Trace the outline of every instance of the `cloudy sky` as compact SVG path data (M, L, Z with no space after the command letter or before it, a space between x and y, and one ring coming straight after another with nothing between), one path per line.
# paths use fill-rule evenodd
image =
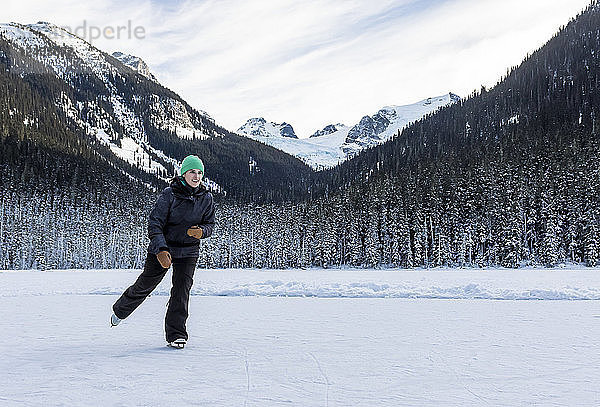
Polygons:
M229 0L152 1L148 0L115 1L110 0L2 0L1 22L13 21L25 24L46 21L71 28L105 52L122 51L142 57L162 84L178 93L193 106L211 114L218 123L234 131L250 117L264 117L268 120L291 123L299 137L306 137L330 123L356 124L364 114L373 114L382 106L407 104L449 92L465 96L482 85L493 86L510 66L518 65L526 55L543 45L558 29L589 4L589 0ZM113 35L97 37L97 31L129 27L120 31L120 39Z

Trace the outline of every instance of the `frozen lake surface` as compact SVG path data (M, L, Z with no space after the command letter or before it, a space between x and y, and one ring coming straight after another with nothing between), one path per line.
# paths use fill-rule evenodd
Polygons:
M0 306L3 311L0 339L0 406L81 405L129 406L133 405L308 406L568 405L600 405L600 270L576 270L402 271L197 271L188 322L190 341L184 351L165 347L163 321L169 286L168 276L155 292L133 315L114 329L108 327L111 303L137 277L137 271L0 272Z

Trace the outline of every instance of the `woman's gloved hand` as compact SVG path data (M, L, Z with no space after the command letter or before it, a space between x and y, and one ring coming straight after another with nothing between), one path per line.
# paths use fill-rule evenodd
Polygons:
M193 226L187 230L187 235L188 235L197 239L201 239L203 235L203 229L198 226Z
M159 262L163 268L167 269L171 266L172 260L171 256L169 252L165 250L164 250L162 251L161 251L156 255Z

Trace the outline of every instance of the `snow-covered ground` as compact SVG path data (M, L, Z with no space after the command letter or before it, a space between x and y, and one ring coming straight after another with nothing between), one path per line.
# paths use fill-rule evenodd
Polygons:
M0 405L15 406L61 405L111 405L310 406L568 405L587 406L600 404L600 269L554 270L328 271L239 271L233 270L197 271L188 324L190 342L184 351L164 347L163 320L170 276L131 317L112 330L108 326L111 304L139 273L132 271L0 272L0 306L3 311L0 340Z

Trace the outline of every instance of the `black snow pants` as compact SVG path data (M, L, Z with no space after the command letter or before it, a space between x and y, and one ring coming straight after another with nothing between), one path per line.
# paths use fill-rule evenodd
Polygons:
M188 257L184 258L172 258L173 273L171 293L165 319L166 341L171 342L179 338L188 339L186 324L189 312L189 297L196 265L197 257ZM162 267L155 255L148 253L143 271L134 284L127 288L113 306L114 314L121 319L125 319L138 307L163 279L168 270Z

